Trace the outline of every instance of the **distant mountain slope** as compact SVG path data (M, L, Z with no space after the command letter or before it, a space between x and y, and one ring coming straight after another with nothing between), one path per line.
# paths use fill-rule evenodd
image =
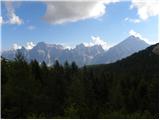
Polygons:
M96 56L93 60L93 64L109 63L112 63L116 61L126 57L134 53L139 51L140 50L144 49L150 45L148 44L144 41L139 38L134 36L131 36L129 37L123 41L111 48L107 51L101 54Z
M115 70L113 71L123 71L124 68L130 68L134 70L134 69L139 67L142 70L145 69L144 66L144 64L146 68L147 66L152 66L158 68L159 60L159 43L158 43L154 45L152 45L150 46L145 49L133 54L132 55L122 59L123 60L118 60L117 62L108 64L91 65L88 66L92 68L96 67L96 69L101 66L105 68L110 68ZM140 70L140 69L138 69L134 72L137 72L137 70ZM126 72L128 72L127 70Z
M80 44L75 47L76 48L70 49L66 49L61 45L51 44L47 44L43 42L40 42L35 46L31 49L29 50L24 47L20 48L22 49L14 50L10 50L2 52L2 56L8 59L14 59L17 51L20 51L28 61L35 59L40 63L43 61L45 61L48 65L52 65L55 61L56 60L63 64L66 61L71 62L75 61L79 66L82 66L86 64L94 64L111 63L126 57L145 48L149 45L142 40L136 37L132 36L128 37L128 38L117 45L113 47L106 51L103 49L101 45L87 46L83 45L85 44Z

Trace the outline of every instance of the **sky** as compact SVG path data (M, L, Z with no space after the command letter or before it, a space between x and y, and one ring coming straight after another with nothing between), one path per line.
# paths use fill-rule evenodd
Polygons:
M0 18L1 34L1 51L6 50L11 48L15 49L20 48L24 46L29 50L39 42L43 42L51 44L61 44L68 48L73 48L78 44L83 43L87 46L92 46L96 44L101 45L105 50L117 44L125 39L131 35L138 37L144 40L150 44L158 43L158 14L160 13L160 9L158 0L146 1L148 0L134 0L126 1L114 0L88 1L81 1L76 2L70 1L38 1L40 2L32 1L1 1L1 14Z

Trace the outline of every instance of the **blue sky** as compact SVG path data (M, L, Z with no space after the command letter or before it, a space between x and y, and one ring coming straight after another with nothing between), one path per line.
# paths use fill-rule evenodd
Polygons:
M77 2L73 3L65 2L58 3L58 2L12 2L1 2L1 16L0 20L1 26L1 32L2 50L4 50L13 47L13 44L17 46L14 47L24 46L28 43L28 46L32 46L32 45L42 41L47 43L56 44L64 44L62 45L73 47L78 44L83 43L87 46L97 44L102 44L105 49L116 44L120 42L132 34L141 38L145 40L150 43L154 43L158 42L158 13L159 7L155 7L157 3L151 3L148 7L148 3L137 3L133 1L117 2L109 2L100 3L96 2L92 3ZM146 8L153 8L149 14ZM29 44L28 42L33 42Z

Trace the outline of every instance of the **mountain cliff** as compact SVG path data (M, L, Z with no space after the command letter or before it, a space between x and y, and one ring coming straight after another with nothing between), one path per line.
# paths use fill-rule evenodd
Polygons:
M80 66L82 66L86 64L94 64L111 63L126 57L140 50L144 49L150 45L146 43L146 42L137 37L133 36L131 36L126 39L118 44L110 48L109 50L105 51L102 47L101 45L87 46L83 45L85 44L80 44L75 47L76 48L71 49L67 49L65 48L61 45L51 44L47 44L43 42L40 42L35 46L31 49L29 49L29 50L24 47L20 48L22 49L14 50L10 50L2 52L2 56L8 59L14 59L17 51L21 52L23 54L27 61L31 61L31 60L35 59L40 63L42 63L44 60L48 65L52 65L57 59L62 64L66 61L68 61L70 64L73 60L74 61Z

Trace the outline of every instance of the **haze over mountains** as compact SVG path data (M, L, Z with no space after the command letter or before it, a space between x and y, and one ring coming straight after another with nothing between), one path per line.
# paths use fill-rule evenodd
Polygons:
M101 45L87 46L83 45L85 44L80 44L76 46L76 47L72 49L67 49L63 47L65 46L53 44L47 44L43 42L40 42L35 46L31 49L29 50L24 47L23 47L20 49L14 50L10 50L2 52L2 56L8 59L14 59L17 52L18 51L22 53L28 62L29 61L35 59L40 63L44 61L49 65L51 65L57 60L61 63L63 64L65 61L72 62L74 61L80 66L87 64L99 64L116 62L116 61L126 57L134 53L144 49L150 45L146 43L146 42L137 37L133 36L130 36L118 44L105 51L102 47Z

